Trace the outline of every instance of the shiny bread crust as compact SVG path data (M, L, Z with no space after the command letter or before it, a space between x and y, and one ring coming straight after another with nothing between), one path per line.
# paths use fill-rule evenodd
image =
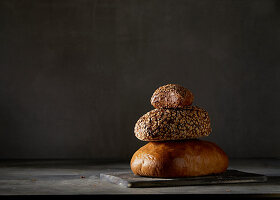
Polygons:
M136 151L132 157L130 164L131 169L133 173L140 176L169 178L167 177L182 177L199 176L222 173L227 170L228 164L228 157L224 151L219 147L215 144L211 142L195 139L191 140L172 141L166 142L150 142Z

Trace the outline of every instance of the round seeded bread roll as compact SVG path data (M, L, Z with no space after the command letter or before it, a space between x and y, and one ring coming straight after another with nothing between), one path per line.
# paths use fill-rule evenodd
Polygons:
M156 89L151 98L151 104L156 108L183 108L192 104L194 97L190 90L187 89L177 84L167 84Z
M228 158L224 151L219 147L215 144L211 142L194 139L194 140L171 141L167 142L150 142L136 151L132 157L130 164L132 172L137 175L151 177L160 177L164 178L171 177L180 177L199 176L222 173L227 170L228 164Z
M155 141L178 140L196 138L207 136L211 133L210 120L207 112L203 109L196 106L190 106L184 109L155 109L147 113L138 119L135 125L134 131L135 135L139 140L146 141Z

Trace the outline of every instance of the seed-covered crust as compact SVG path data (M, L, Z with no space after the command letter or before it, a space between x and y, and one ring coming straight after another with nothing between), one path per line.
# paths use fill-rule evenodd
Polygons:
M177 84L167 84L156 89L151 98L151 104L156 108L184 108L191 105L193 101L194 97L190 90L187 89Z
M139 140L146 141L157 141L178 140L203 137L203 136L207 136L211 133L210 120L207 112L203 109L196 106L190 106L183 109L155 109L147 113L140 118L137 122L134 129L135 135Z

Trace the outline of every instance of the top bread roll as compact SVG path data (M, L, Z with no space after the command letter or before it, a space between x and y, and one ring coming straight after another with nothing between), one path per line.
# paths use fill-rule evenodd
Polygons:
M156 108L183 108L192 104L194 97L190 90L187 89L177 84L167 84L156 89L151 98L151 104Z

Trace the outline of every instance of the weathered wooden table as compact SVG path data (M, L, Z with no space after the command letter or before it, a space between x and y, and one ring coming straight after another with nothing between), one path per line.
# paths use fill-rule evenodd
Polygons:
M132 188L122 187L99 179L101 173L122 172L130 172L129 163L108 163L98 164L92 161L4 161L0 161L0 195L46 195L98 194L257 194L280 195L280 159L230 159L230 168L233 169L251 173L263 174L267 176L267 181L262 183L221 184L215 185L184 186L168 187Z

